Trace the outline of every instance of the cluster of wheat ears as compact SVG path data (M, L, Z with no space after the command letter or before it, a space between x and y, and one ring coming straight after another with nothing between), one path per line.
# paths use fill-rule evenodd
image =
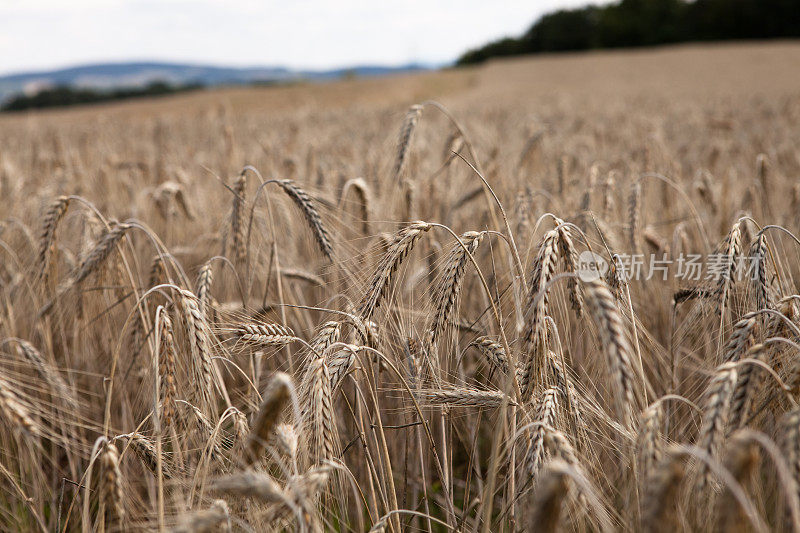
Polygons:
M736 136L725 119L691 116L722 136L716 144L663 125L659 136L637 138L642 123L596 126L576 119L560 131L527 125L520 136L517 118L489 108L470 118L475 140L444 106L430 100L407 110L395 151L378 149L393 113L352 113L344 134L334 116L287 118L253 143L253 122L236 123L223 108L203 116L125 127L107 121L96 124L102 140L93 146L84 131L34 129L7 143L0 182L7 205L2 228L0 406L0 522L5 530L315 531L800 530L800 295L795 294L799 192L790 178L800 165L796 148L779 140L799 111L787 103L781 112L756 101L750 113L776 121L776 132ZM619 256L638 253L676 260L682 253L717 254L724 258L716 277L693 280L631 278ZM599 280L579 276L578 256L589 249L611 265ZM254 164L215 178L210 170L252 157ZM188 177L181 157L201 162L203 179Z

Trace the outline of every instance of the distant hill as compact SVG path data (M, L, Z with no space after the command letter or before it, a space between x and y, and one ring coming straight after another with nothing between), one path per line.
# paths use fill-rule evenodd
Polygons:
M281 67L250 67L242 68L194 64L159 62L122 62L114 63L91 64L55 70L20 73L0 76L0 103L21 92L31 95L45 89L56 87L67 87L85 89L108 90L127 88L145 87L157 81L176 86L197 85L209 86L229 84L244 84L288 81L304 79L311 80L334 79L345 75L366 76L377 76L430 68L416 63L395 67L365 65L329 70L293 70Z

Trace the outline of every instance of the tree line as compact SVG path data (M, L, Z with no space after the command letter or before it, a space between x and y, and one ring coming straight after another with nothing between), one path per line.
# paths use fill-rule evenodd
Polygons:
M685 42L800 37L800 5L796 0L622 0L612 4L554 11L541 17L521 37L498 40L464 53L457 61L458 65L479 63L493 57L549 52L648 46Z
M0 107L0 111L19 111L29 109L76 105L83 104L106 102L131 98L161 96L203 88L203 84L197 83L174 85L159 81L155 81L143 87L133 87L105 90L65 86L59 86L42 90L34 94L27 95L21 94L11 98Z

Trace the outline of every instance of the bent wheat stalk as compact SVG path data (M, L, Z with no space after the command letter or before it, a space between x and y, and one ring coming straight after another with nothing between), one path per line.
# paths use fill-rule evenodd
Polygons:
M278 371L272 377L264 392L262 403L252 424L247 446L248 452L246 459L249 464L259 461L265 445L270 439L282 416L284 409L291 399L293 387L290 376Z
M365 293L357 308L356 314L367 321L372 315L386 293L391 282L393 275L403 261L411 251L416 243L424 233L430 230L432 226L425 222L419 221L410 224L399 231L394 238L387 251L381 260L376 271L373 275Z

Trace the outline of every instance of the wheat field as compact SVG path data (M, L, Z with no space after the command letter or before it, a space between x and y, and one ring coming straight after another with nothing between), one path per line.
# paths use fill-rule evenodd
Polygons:
M776 42L550 56L494 62L472 69L266 88L234 88L83 108L0 116L0 249L0 528L5 531L800 531L800 297L794 277L800 275L800 43ZM598 276L586 275L586 253L604 266ZM692 258L703 267L698 276L685 275Z

